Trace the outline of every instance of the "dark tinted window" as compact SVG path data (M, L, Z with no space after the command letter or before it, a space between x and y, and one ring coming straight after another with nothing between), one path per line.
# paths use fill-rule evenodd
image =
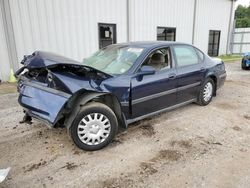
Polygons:
M196 52L196 48L195 50L192 46L178 45L176 46L174 46L174 52L176 56L178 66L185 66L199 63L199 59Z
M208 55L213 56L218 56L219 52L220 35L221 32L220 31L210 30L209 32L209 36L208 51Z
M98 24L99 28L98 26L99 32L99 47L100 49L105 47L111 44L117 43L116 42L116 25L114 24Z
M176 39L176 28L162 27L157 27L157 40L160 41L175 41Z

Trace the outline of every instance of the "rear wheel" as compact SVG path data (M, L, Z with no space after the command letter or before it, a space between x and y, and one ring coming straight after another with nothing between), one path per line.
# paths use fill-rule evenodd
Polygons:
M94 102L88 104L82 108L74 120L70 129L70 133L73 140L76 145L83 150L87 150L92 151L101 149L107 145L112 141L116 134L118 129L118 124L116 116L112 110L107 106L101 103Z
M208 80L207 78L201 88L198 98L198 104L203 106L207 105L211 102L214 92L215 86L214 81L210 78L208 78Z
M242 69L245 70L249 69L244 65L242 65Z

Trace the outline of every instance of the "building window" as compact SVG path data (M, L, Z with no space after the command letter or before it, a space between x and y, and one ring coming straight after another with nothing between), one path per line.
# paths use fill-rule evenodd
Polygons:
M218 56L219 54L219 49L220 39L220 35L221 31L214 30L210 30L209 33L208 51L208 55L211 56Z
M175 41L176 39L176 28L162 27L157 27L157 40L160 41Z
M111 44L117 43L116 42L116 24L110 24L100 23L98 24L99 36L99 47L100 49L105 47Z

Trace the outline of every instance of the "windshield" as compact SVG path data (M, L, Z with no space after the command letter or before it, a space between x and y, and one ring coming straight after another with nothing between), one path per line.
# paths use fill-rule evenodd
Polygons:
M90 57L86 59L84 59L84 64L88 66L92 67L108 74L114 75L117 74L122 74L129 70L133 64L141 54L143 50L143 48L134 47L122 46L118 46L114 45L116 46L110 46L100 50L95 53Z

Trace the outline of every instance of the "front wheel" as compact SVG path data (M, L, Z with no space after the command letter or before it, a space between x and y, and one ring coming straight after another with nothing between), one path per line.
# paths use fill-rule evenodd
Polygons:
M211 101L214 93L215 86L214 81L210 78L208 78L208 80L207 78L201 88L198 98L198 104L202 106L208 105Z
M77 115L73 122L71 128L70 126L70 131L71 137L76 145L80 148L84 150L92 151L101 149L107 145L112 141L116 134L118 129L118 124L116 116L112 110L107 106L101 103L96 102L92 102L84 106L83 106Z

